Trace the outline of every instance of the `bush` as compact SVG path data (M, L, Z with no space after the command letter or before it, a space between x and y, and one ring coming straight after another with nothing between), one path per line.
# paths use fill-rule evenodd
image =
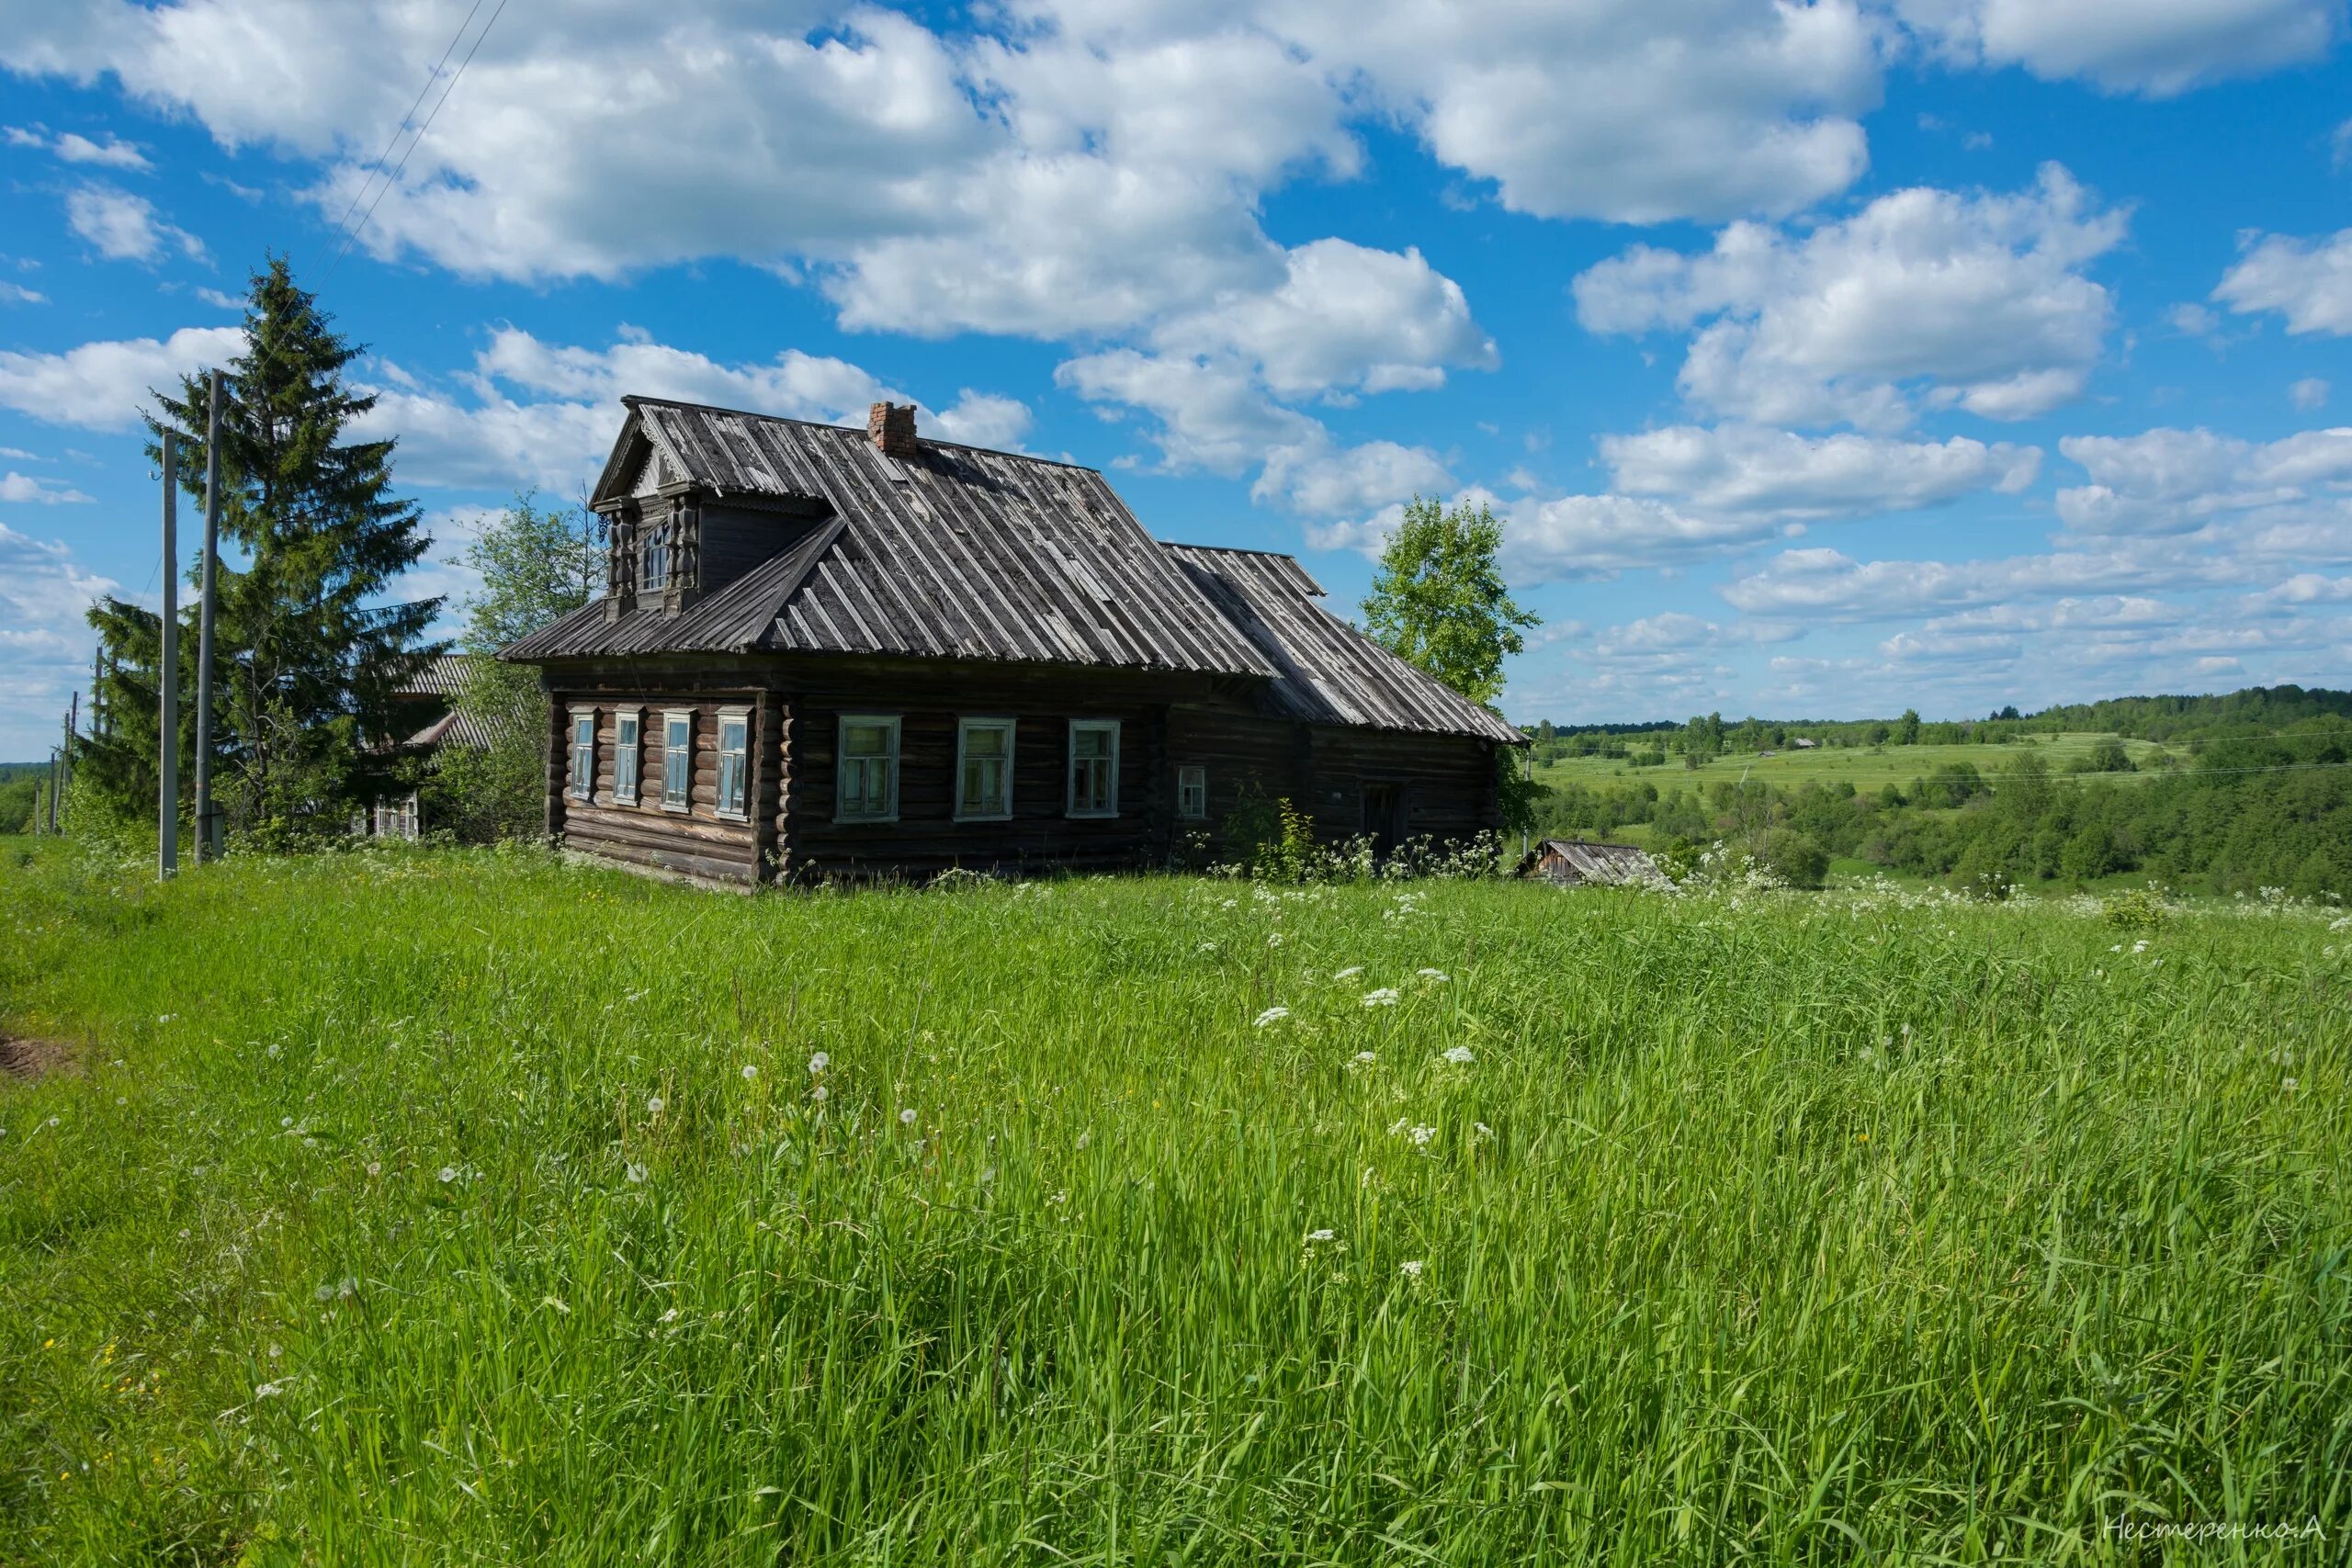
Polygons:
M1817 841L1806 834L1788 829L1776 829L1766 841L1764 863L1777 877L1792 887L1816 889L1824 885L1829 863L1829 854Z
M2134 889L2112 895L2102 900L2099 918L2103 924L2122 931L2142 931L2156 929L2165 918L2165 907L2160 896L2149 889Z

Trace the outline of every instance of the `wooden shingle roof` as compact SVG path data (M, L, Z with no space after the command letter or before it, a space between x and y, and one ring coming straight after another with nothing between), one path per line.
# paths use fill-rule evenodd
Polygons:
M1401 659L1317 604L1324 592L1293 557L1267 552L1172 544L1164 547L1227 617L1246 632L1279 671L1267 694L1278 713L1310 723L1353 725L1390 729L1464 735L1516 745L1526 738L1498 716Z
M636 652L743 651L857 653L1268 676L1274 672L1250 640L1220 615L1140 525L1099 472L1032 457L925 441L914 458L888 457L859 430L650 399L627 399L632 412L597 492L604 497L641 467L647 448L661 456L663 472L717 500L789 501L831 523L678 615L638 609L608 623L598 602L521 640L502 656L525 661Z

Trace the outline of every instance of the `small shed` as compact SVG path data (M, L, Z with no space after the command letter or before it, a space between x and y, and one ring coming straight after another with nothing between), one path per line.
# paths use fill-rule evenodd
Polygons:
M1817 749L1818 742L1813 739L1800 737L1792 741L1792 748L1796 750L1811 750Z
M1565 886L1593 884L1613 886L1665 886L1668 880L1645 851L1634 846L1549 838L1540 840L1518 865L1517 876L1547 880Z

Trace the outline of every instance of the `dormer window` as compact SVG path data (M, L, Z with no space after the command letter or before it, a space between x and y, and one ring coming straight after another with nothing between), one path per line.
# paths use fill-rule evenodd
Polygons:
M642 592L656 592L665 590L669 581L671 565L667 526L658 523L649 526L643 541L640 556L639 587Z

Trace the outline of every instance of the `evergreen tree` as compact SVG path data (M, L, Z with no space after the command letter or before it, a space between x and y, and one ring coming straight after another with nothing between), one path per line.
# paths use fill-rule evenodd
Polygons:
M1473 512L1465 502L1447 511L1438 500L1417 497L1406 507L1398 529L1384 549L1371 593L1362 604L1371 636L1396 655L1490 709L1503 688L1503 660L1524 649L1523 629L1540 625L1539 617L1519 606L1510 594L1498 563L1502 527L1484 503ZM1509 748L1498 757L1498 781L1505 827L1513 831L1530 827L1544 788L1524 776L1518 748Z
M414 505L390 494L393 442L342 439L376 400L345 389L342 372L362 351L331 330L331 318L293 280L285 260L273 256L252 279L243 323L247 347L227 368L220 455L222 558L218 578L215 639L215 792L229 831L274 848L339 829L352 809L389 781L392 695L438 649L422 642L440 601L388 602L387 592L428 547ZM96 694L111 734L93 748L94 788L120 816L133 815L153 797L160 626L153 614L110 597L90 612L111 668ZM149 454L159 462L163 430L179 432L181 486L201 506L206 462L207 390L202 377L188 377L175 397L159 392ZM182 780L191 779L196 612L191 601L181 639ZM182 538L200 537L200 513Z

